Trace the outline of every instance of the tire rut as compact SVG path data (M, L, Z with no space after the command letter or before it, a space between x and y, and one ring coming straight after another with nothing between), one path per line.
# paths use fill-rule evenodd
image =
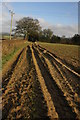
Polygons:
M68 80L66 81L69 82L69 86L73 88L70 89L74 89L71 91L75 91L80 97L80 91L79 93L80 89L80 85L79 87L80 82L79 78L80 78L79 76L77 76L72 72L65 68L65 65L62 65L63 63L62 64L57 61L55 61L57 60L53 58L55 57L48 52L44 53L42 52L45 51L41 49L43 48L39 48L38 46L38 48L45 56L46 57L52 62L52 64L56 66L57 68L60 68L60 70L58 69L58 70L60 73L61 74L62 74L63 78ZM47 51L47 50L46 49L46 51ZM61 72L62 72L62 73L61 73Z
M48 90L51 95L52 100L54 104L56 110L58 114L60 119L66 118L64 119L68 118L67 119L71 118L72 119L76 119L76 115L72 110L70 106L68 104L65 98L63 93L59 88L56 83L55 80L54 81L48 69L47 68L43 58L41 57L43 56L40 56L37 50L33 47L35 57L36 57L38 65L41 71L41 73L44 79Z
M14 64L16 64L13 69L14 72L11 71L12 75L11 73L11 77L8 82L6 86L5 92L2 94L2 104L3 102L2 106L3 104L2 111L2 119L7 119L7 117L9 113L9 112L12 108L14 105L14 101L16 105L18 101L18 104L19 104L18 100L19 100L20 97L19 92L20 85L19 81L16 81L16 78L13 77L17 74L15 74L16 72L15 73L17 66L18 68L19 62L20 57L21 59L22 54L25 50L24 48L20 53L18 57L17 58L17 62ZM20 79L21 81L21 78Z
M67 100L69 104L75 112L76 113L78 118L80 118L79 103L79 98L78 94L74 91L71 85L67 79L64 75L63 73L64 73L62 69L61 70L61 66L60 66L56 63L54 62L56 61L51 60L50 56L48 57L49 56L45 57L47 56L43 54L45 53L40 52L39 49L37 49L38 51L43 57L45 61L44 61L47 65L49 67L47 67L49 70L53 78L56 82L60 88L63 92L65 97L66 97L66 101Z
M39 45L38 44L38 48L40 48L42 52L43 52L45 49L50 56L51 56L59 63L72 73L79 78L80 78L80 74L74 70L72 69L62 62L62 59L61 59L54 54L44 48Z
M35 69L32 58L30 47L28 45L27 49L25 49L18 62L15 68L11 78L9 81L9 83L7 85L7 89L6 89L4 94L3 95L3 101L2 118L3 120L6 119L6 120L13 119L25 119L32 120L39 119L43 120L45 119L49 119L49 117L47 115L47 108L46 103L44 99L43 94L41 90L40 85L37 78Z
M45 84L43 76L41 74L38 64L36 60L36 57L35 57L33 49L31 47L32 53L32 55L35 66L38 77L40 82L41 88L43 92L45 100L47 104L48 110L48 116L52 119L56 119L54 118L58 119L58 115L55 110L55 108L51 99L51 95L49 93Z

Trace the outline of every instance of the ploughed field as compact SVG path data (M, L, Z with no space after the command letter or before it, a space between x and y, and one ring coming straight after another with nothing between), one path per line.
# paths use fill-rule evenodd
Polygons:
M63 120L74 119L72 120L80 119L80 77L78 65L77 61L78 57L76 57L78 53L74 53L76 58L75 57L76 62L75 65L71 64L70 64L64 56L58 56L60 55L57 47L58 46L53 44L53 46L49 44L38 43L31 43L24 41L19 40L21 41L4 41L3 43L2 50L3 54L2 59L3 59L2 64L3 62L2 79L2 118L7 120L12 119L12 120L19 119L25 120L23 119L33 120L38 119L43 120L52 119L50 120L58 119ZM65 54L64 52L67 48L67 47L66 45L64 51L62 46L63 54ZM73 51L73 47L74 47L75 50L75 46L73 46L72 45L72 53ZM69 55L73 57L73 54ZM66 62L62 59L66 59ZM70 62L70 58L69 56L69 60Z

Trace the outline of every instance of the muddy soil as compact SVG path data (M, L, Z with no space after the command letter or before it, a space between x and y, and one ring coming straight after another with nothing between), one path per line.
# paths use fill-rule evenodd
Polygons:
M65 120L73 120L80 119L80 85L79 87L80 81L79 82L80 76L80 74L78 73L70 67L63 63L58 57L46 50L46 49L34 44L33 44L29 46L28 46L21 51L18 55L17 58L11 66L11 69L9 69L9 72L6 72L6 77L3 77L3 83L2 90L3 94L2 99L3 100L2 119L8 120L10 119L15 120L19 119L38 120L45 120L49 119L54 120L54 119Z

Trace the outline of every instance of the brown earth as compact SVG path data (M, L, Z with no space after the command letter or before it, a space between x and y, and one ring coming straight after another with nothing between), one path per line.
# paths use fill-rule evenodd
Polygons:
M26 47L19 51L16 57L10 65L9 70L6 70L6 75L5 72L3 73L2 88L3 95L2 98L3 107L2 112L2 118L7 120L12 119L12 120L17 119L21 119L36 120L34 119L41 120L45 120L49 119L54 120L54 119L67 120L73 120L80 119L80 88L79 83L80 85L79 77L80 79L80 74L70 68L59 59L55 56L45 49L37 45L33 44L31 45Z

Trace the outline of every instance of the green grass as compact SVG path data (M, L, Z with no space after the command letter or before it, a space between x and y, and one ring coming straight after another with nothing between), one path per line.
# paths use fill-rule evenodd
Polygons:
M2 69L4 67L7 62L13 58L13 57L18 51L19 50L27 46L29 43L27 42L28 43L24 43L23 45L16 47L14 47L14 48L10 53L6 55L2 55Z
M17 49L14 49L11 53L7 55L2 57L2 64L4 67L4 64L12 58L16 53L19 49L20 48L15 48Z
M0 35L0 39L2 39L2 35Z
M11 37L8 35L2 35L2 38L5 39L9 39Z
M2 69L2 60L0 58L0 72Z

